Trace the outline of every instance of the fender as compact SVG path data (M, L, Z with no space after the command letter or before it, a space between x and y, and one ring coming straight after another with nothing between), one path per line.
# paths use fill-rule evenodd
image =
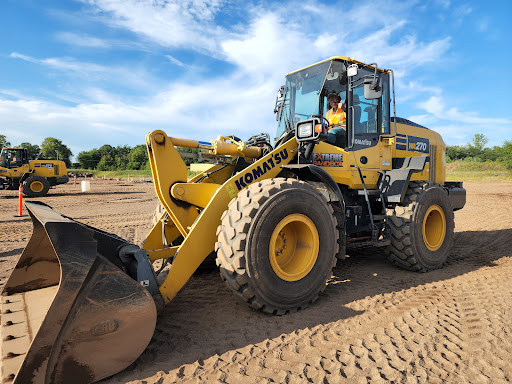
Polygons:
M332 200L339 202L344 212L345 210L344 198L338 185L330 175L324 170L320 167L310 164L288 164L283 166L280 168L286 169L292 172L296 175L302 180L306 180L319 181L323 183L329 190L331 198L336 197Z
M331 205L334 211L338 221L337 227L340 232L339 250L336 256L339 259L344 259L346 251L346 220L345 222L346 208L344 198L338 185L330 175L323 168L310 164L289 164L281 166L281 168L289 170L299 177L299 179L306 181L320 183L327 188L329 196L331 200Z

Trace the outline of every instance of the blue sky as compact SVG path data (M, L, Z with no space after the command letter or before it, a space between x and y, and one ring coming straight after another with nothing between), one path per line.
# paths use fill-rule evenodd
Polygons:
M332 56L349 56L365 62L377 62L381 67L394 69L398 116L407 118L440 132L448 145L466 144L476 132L485 134L489 140L488 146L501 145L504 140L512 140L512 110L510 106L510 65L512 61L512 1L461 1L439 0L407 1L297 1L147 0L0 0L0 131L14 146L24 141L40 145L44 138L51 136L61 140L75 153L108 144L133 146L144 143L147 132L161 128L170 136L208 141L220 135L234 134L245 140L253 134L268 132L274 137L276 124L273 112L276 92L287 73Z

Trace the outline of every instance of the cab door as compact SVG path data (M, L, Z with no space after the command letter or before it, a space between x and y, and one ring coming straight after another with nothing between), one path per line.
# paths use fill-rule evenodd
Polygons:
M364 80L373 78L375 72L364 68L358 70L358 74L352 80L353 87L349 90L352 94L349 114L349 129L352 129L353 135L351 142L348 143L348 150L352 159L352 163L358 166L363 170L374 171L391 169L392 147L389 141L383 138L389 135L389 87L388 74L384 73L379 73L382 90L382 96L377 99L365 99Z

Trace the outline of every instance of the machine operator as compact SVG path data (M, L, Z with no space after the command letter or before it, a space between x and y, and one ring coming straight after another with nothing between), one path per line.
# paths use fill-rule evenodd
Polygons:
M341 97L335 92L331 92L328 96L328 100L330 108L327 112L325 117L329 123L328 130L328 135L327 142L334 145L342 147L346 146L345 145L346 131L346 102L344 103L341 102Z

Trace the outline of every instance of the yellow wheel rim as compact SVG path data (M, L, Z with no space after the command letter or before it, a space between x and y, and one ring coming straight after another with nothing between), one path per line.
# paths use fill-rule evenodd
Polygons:
M38 181L35 181L31 183L30 186L31 191L36 193L41 192L44 188L44 186L42 182Z
M269 247L269 256L271 265L275 273L282 279L286 281L297 281L303 278L311 271L317 260L319 249L319 237L317 229L313 222L307 217L301 214L291 214L279 222L272 234Z
M437 205L432 205L427 211L424 218L423 223L423 239L425 244L430 251L435 251L439 249L443 243L445 238L446 232L446 220L445 215L442 209Z

